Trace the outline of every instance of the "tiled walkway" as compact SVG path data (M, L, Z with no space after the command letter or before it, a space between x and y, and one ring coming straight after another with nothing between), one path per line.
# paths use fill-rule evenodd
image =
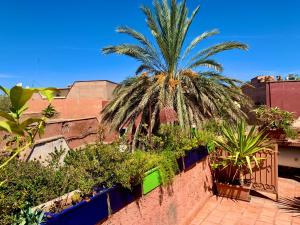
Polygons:
M228 199L213 196L198 213L190 225L213 225L217 224L228 225L267 225L271 224L286 225L300 225L300 214L289 213L280 208L280 206L275 202L268 199L256 197L252 197L251 202L235 201ZM280 198L285 197L300 197L300 183L293 180L279 178L279 194Z

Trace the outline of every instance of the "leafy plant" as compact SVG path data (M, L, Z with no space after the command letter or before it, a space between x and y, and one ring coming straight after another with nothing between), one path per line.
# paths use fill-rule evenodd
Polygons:
M255 126L252 126L248 133L247 130L246 124L243 120L234 125L224 124L221 130L222 138L215 141L217 147L224 151L225 151L226 155L224 159L220 159L219 163L219 167L224 168L229 166L237 171L235 172L239 174L239 181L242 186L244 183L244 173L249 170L252 175L252 169L255 165L259 167L259 163L262 158L258 158L255 153L265 150L271 150L271 145L268 138L267 139L267 134L263 131L258 131ZM233 178L236 178L234 174Z
M123 165L118 172L118 178L120 183L125 187L129 188L136 185L141 183L145 175L145 173L151 169L158 167L162 180L162 184L166 185L170 183L178 170L178 167L174 153L169 151L165 151L160 153L148 152L138 150L133 153L129 155L129 157L125 160Z
M267 129L275 130L278 129L283 131L287 136L291 138L295 138L297 137L297 133L292 127L292 125L294 121L294 114L290 112L281 109L277 107L272 108L267 106L261 106L254 110L254 111L259 124L262 128Z
M159 166L159 169L163 178L163 183L169 183L177 170L176 156L171 152L147 152L139 150L132 153L126 152L120 152L117 145L103 145L99 144L97 145L89 146L86 148L79 151L69 151L69 152L65 159L65 166L69 168L69 170L76 171L75 177L80 177L78 187L83 193L89 193L93 187L98 188L104 188L111 187L114 185L119 184L129 189L138 184L141 183L144 176L144 173L151 169Z
M46 118L53 118L57 113L57 112L54 107L50 104L42 111L42 115Z
M141 8L146 18L147 26L155 42L155 45L144 35L137 31L128 27L121 27L117 29L117 33L126 34L135 39L139 44L122 44L103 48L103 54L112 54L125 55L137 60L140 64L136 71L137 76L126 79L115 89L114 99L107 104L103 111L103 121L108 122L113 130L119 130L124 124L128 123L128 132L133 135L132 145L136 146L139 134L146 131L142 127L144 123L155 133L160 127L159 114L164 107L172 107L177 113L180 126L189 129L194 123L199 124L206 118L220 117L224 116L235 119L244 115L239 104L248 106L247 99L239 87L240 81L228 78L219 74L223 69L222 65L211 58L219 53L229 50L236 49L247 50L248 46L240 42L230 41L214 45L202 50L195 50L203 40L220 33L216 29L200 34L190 43L186 43L189 29L199 10L199 5L189 17L186 1L181 2L164 0L160 1L155 0L153 10L145 6ZM206 67L208 71L201 71L201 67ZM141 121L135 128L135 121Z
M211 132L203 130L196 130L194 137L192 139L193 142L195 147L198 146L208 146L209 150L213 150L214 146L214 142L216 138L215 134Z
M42 166L38 161L31 161L25 162L15 159L10 162L0 174L0 180L5 180L5 181L0 188L0 225L10 225L13 221L13 215L15 215L29 203L32 206L36 206L56 198L64 194L77 189L79 181L78 180L78 175L73 171L66 168L55 169L49 166Z
M151 135L151 140L150 140L148 135L140 135L139 141L140 145L140 148L146 151L160 152L167 151L171 151L178 157L184 156L185 152L186 151L191 150L196 144L192 142L191 136L191 132L183 129L179 126L177 125L173 125L163 124L165 125L161 125L159 130L155 135Z
M21 208L21 210L15 218L13 225L40 225L44 220L45 215L44 215L43 211L36 209L31 208L29 203L28 202L22 210Z
M10 134L12 140L6 150L11 152L11 156L5 161L0 165L0 170L5 166L14 158L21 152L31 146L34 142L35 137L38 133L42 133L45 125L46 116L39 118L34 118L32 117L25 119L22 117L24 113L27 109L27 103L30 99L34 93L40 93L45 96L46 96L49 101L53 98L53 95L56 89L50 88L24 88L20 86L15 86L11 89L7 89L1 86L0 88L10 100L11 104L9 112L0 111L0 115L4 120L0 120L0 129Z
M10 100L7 96L3 95L0 95L0 111L5 112L9 112L10 107L11 105Z
M222 126L224 122L223 120L219 119L212 118L214 119L209 119L204 121L201 125L201 129L214 134L217 135L219 134Z

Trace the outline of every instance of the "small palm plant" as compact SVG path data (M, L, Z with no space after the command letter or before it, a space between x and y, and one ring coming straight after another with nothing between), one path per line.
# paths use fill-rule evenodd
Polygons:
M45 222L45 215L43 211L36 209L31 208L29 203L26 203L25 207L21 210L19 214L15 217L13 225L39 225L44 222Z
M263 150L271 150L271 144L264 131L260 131L253 125L247 133L247 128L246 124L243 120L234 125L224 124L221 129L222 138L215 140L216 146L224 151L226 155L224 159L221 163L222 167L225 168L229 166L236 168L236 172L233 178L235 179L236 174L239 173L239 180L241 185L244 185L245 172L249 170L252 175L252 169L255 165L259 167L259 163L263 158L256 157L256 153L260 152Z

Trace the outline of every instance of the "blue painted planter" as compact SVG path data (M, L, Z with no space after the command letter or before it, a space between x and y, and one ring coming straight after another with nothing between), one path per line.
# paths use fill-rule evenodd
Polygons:
M120 186L117 186L112 188L108 190L110 202L110 207L113 213L117 212L118 211L124 207L137 199L142 196L141 184L137 186L133 187L132 191L127 189Z
M100 192L87 201L83 201L76 205L66 209L59 213L55 214L50 213L46 213L47 216L50 217L47 222L43 223L43 225L94 225L107 218L109 214L107 199L107 195L109 195L110 206L112 213L116 212L137 199L142 196L142 187L143 186L139 185L134 187L132 191L131 191L120 186L116 186L110 189L96 188L95 191ZM191 167L204 158L208 155L208 148L205 146L200 146L198 147L186 152L186 154L184 157L177 159L178 166L180 172Z
M206 146L200 146L197 148L198 160L199 161L200 161L204 158L209 155L208 151L208 147Z
M188 169L193 166L198 162L199 158L199 156L197 148L194 148L188 151L186 151L186 154L184 158L183 157L184 163L184 169Z
M181 157L177 159L178 169L179 167L179 172L180 174L183 170L184 172L184 164L183 157Z
M188 169L195 165L196 163L204 158L208 155L208 148L205 146L199 146L194 148L189 151L186 151L186 155L182 158L177 159L178 167L179 165L179 170L182 171L186 169Z
M52 217L48 219L45 225L94 225L103 220L107 218L109 213L108 211L107 196L107 190L94 196L88 201L83 201L74 206L66 209L56 214L52 214Z

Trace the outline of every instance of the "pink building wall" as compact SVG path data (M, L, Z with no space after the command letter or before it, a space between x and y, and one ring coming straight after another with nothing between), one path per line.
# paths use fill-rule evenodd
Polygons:
M76 81L71 87L67 89L63 89L63 95L55 98L51 103L54 107L58 113L56 118L63 119L74 119L90 117L97 117L100 121L101 117L100 112L104 107L106 103L112 99L112 94L117 84L109 81ZM35 94L29 102L29 108L27 114L38 114L49 104L47 100L43 98L40 94Z
M168 187L157 188L148 194L133 202L113 215L105 221L96 225L182 225L189 224L199 210L212 195L212 178L208 160L208 156L189 170L177 175L172 185Z
M259 82L257 78L253 78L251 82L252 87L248 85L244 85L242 88L244 94L248 95L253 101L254 104L259 105L267 105L271 107L278 107L284 110L295 113L295 117L300 117L300 81L263 81Z
M98 133L99 121L95 118L76 119L51 121L46 124L45 132L41 138L44 139L51 138L51 137L60 136L64 137L70 148L77 148L84 145L97 142L98 137ZM40 138L37 138L38 141Z
M278 107L282 109L290 112L294 112L296 117L300 117L300 81L283 81L279 82L270 82L266 84L266 96L267 105L271 106L272 107Z

